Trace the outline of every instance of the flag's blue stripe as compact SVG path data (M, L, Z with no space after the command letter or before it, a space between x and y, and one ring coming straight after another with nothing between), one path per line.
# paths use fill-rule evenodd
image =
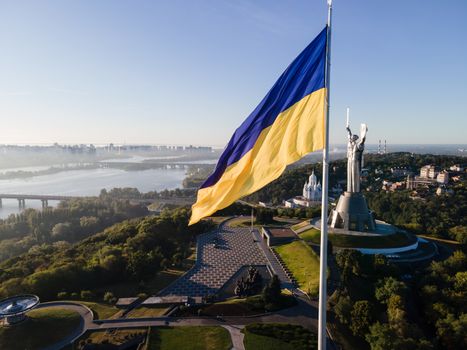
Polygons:
M311 42L289 66L280 77L262 101L234 133L218 162L215 170L200 188L205 188L214 185L222 175L227 167L235 163L253 147L262 130L273 124L277 116L303 98L313 92L325 87L326 36L328 31L324 28L320 34Z

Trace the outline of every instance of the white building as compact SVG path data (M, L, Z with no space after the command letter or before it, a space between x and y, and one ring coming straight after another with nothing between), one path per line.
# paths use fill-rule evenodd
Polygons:
M435 179L438 173L434 165L426 165L420 168L420 177L423 178L428 178Z
M320 182L316 180L318 179L314 173L314 169L307 182L305 182L303 189L303 197L310 201L317 201L321 200L321 195L322 191Z
M452 171L461 172L465 169L463 167L458 164L456 164L450 167L451 172Z
M313 169L313 171L304 185L303 188L302 196L297 196L284 201L284 206L288 208L306 207L310 207L322 204L321 203L322 190L321 183L318 181Z
M449 181L449 173L447 171L443 170L438 174L436 178L437 182L443 184L447 184Z

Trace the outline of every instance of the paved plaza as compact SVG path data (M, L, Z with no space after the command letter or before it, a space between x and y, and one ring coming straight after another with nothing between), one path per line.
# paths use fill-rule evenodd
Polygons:
M204 234L199 236L197 242L197 260L195 266L184 275L163 291L158 295L180 295L193 297L200 296L204 296L216 294L235 273L244 266L255 265L265 265L272 266L272 270L276 273L276 264L271 264L267 256L263 246L258 240L259 236L257 233L251 233L249 228L236 228L225 225L221 225L215 232Z

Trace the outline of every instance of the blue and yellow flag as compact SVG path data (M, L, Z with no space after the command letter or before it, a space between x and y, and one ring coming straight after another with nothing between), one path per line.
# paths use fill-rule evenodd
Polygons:
M197 202L192 206L190 225L228 206L241 197L255 192L280 176L287 166L311 152L324 148L325 136L325 105L326 93L325 78L327 29L325 27L321 32L289 66L257 107L235 132L220 158L214 171L198 190Z

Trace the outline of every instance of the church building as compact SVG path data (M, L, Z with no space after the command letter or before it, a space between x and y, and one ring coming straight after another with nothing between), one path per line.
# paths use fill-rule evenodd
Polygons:
M303 189L303 193L302 196L306 199L310 201L320 201L322 192L321 191L321 185L318 181L313 169L311 176L310 174L308 182L305 182Z
M322 192L321 183L318 181L313 169L311 176L309 176L308 181L305 182L303 189L302 196L298 196L287 200L284 203L285 207L291 208L302 207L309 207L321 204L321 200Z

